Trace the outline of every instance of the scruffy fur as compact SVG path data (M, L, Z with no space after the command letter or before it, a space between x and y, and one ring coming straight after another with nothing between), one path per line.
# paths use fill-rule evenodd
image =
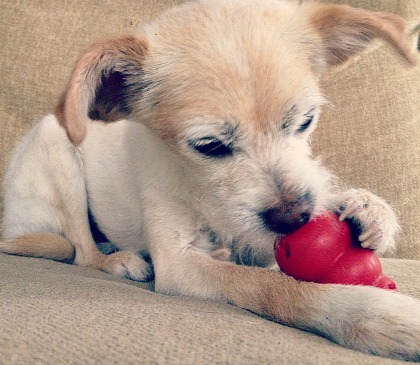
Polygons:
M311 155L310 138L326 100L317 85L322 74L362 50L374 37L386 40L407 62L413 62L405 36L405 22L395 15L365 11L343 6L304 2L264 0L227 0L223 1L200 1L173 8L142 29L140 33L102 41L89 48L78 61L54 115L47 116L26 135L14 152L5 181L4 241L0 245L3 252L62 260L74 258L74 263L95 268L135 280L149 280L154 272L157 292L223 300L285 324L321 334L345 346L372 354L410 360L420 360L420 301L375 288L302 283L268 268L273 266L273 244L277 236L294 230L324 209L340 212L342 219L352 219L360 228L361 245L383 252L393 246L398 224L392 209L380 198L364 190L340 191L333 175ZM92 213L99 228L119 251L106 255L98 250L89 226L88 211Z

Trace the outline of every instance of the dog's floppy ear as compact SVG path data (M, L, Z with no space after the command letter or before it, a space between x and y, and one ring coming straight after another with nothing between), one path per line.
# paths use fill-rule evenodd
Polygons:
M410 48L406 31L406 24L404 19L396 15L383 12L376 12L353 8L345 5L325 4L312 2L302 3L302 6L308 13L311 28L315 30L321 41L321 54L317 55L327 67L339 64L345 62L348 58L362 50L375 38L381 38L388 42L408 63L415 64L415 58Z
M75 145L80 144L85 134L85 124L87 119L107 121L114 121L126 117L131 111L132 100L141 93L142 86L142 64L148 48L146 40L139 36L125 36L96 43L85 52L76 64L67 87L61 98L56 110L56 115L61 125L65 128L70 139Z

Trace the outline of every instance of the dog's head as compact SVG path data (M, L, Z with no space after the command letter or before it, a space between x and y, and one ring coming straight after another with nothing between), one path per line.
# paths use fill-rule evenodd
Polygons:
M304 224L327 200L331 176L311 155L309 141L318 121L325 100L318 86L318 80L330 67L342 63L361 50L374 38L383 38L408 61L412 62L404 32L405 22L395 15L375 13L343 6L304 2L268 0L260 1L244 0L210 1L191 3L172 9L144 28L140 34L113 39L94 45L79 60L56 114L75 145L83 141L85 124L89 119L109 122L128 117L147 125L181 155L195 185L194 192L197 206L206 217L213 229L243 242L251 242L256 250L272 243L275 236L289 232Z

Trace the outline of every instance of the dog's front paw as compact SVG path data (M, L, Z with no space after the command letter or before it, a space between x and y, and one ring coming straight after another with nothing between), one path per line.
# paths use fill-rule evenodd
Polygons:
M395 243L395 237L399 231L399 226L397 218L392 208L382 199L366 190L360 189L352 189L343 193L340 197L339 211L340 215L340 220L350 220L356 225L360 232L359 239L361 243L362 247L378 251L378 253L382 253L389 249L394 247Z
M367 287L352 287L337 287L335 293L330 298L331 311L335 314L327 315L322 324L323 330L333 327L329 336L342 345L370 354L410 361L420 361L420 301L400 294L386 291L382 289Z
M132 280L139 281L150 281L153 277L153 270L152 265L148 263L141 257L134 252L126 251L119 251L106 256L105 257L103 265L101 269L116 276L124 278L128 278Z

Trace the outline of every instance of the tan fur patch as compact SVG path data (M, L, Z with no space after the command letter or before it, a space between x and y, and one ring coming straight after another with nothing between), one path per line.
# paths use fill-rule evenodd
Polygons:
M55 113L61 125L65 128L70 139L76 146L83 140L85 132L85 124L88 117L90 104L94 101L95 92L101 81L101 76L113 69L124 71L131 67L140 69L148 46L146 40L139 36L132 36L130 35L98 42L90 47L77 62L67 87L61 98L57 107ZM105 121L112 121L124 117L114 109L109 111L108 118L105 118L105 113L101 113Z
M310 318L314 311L313 306L322 301L322 296L328 295L329 287L310 283L299 282L292 278L274 271L252 267L232 266L226 272L228 285L221 288L229 302L243 308L286 324L294 324L303 323Z
M320 35L326 52L327 62L329 65L333 65L345 62L348 58L362 49L374 38L381 38L387 41L408 63L413 64L417 63L409 44L407 35L405 32L405 22L403 18L393 14L381 12L372 12L343 5L327 4L319 4L309 3L304 6L310 13L310 24Z
M32 234L24 235L17 238L0 242L0 252L11 254L26 256L41 257L59 261L69 260L73 258L75 252L73 247L69 240L57 234L49 233L34 233Z

